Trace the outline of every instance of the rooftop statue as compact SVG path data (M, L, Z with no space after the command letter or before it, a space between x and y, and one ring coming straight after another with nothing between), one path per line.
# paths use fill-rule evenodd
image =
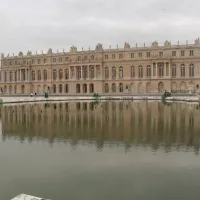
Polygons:
M31 56L32 54L31 50L30 52L29 50L27 53L27 56Z
M171 41L170 43L167 39L164 44L165 47L170 47L171 45Z
M96 45L96 46L95 50L98 51L102 51L103 49L103 45L99 43Z
M47 52L47 54L52 54L52 49L50 48Z
M1 54L1 58L4 58L4 54L2 52Z
M158 47L158 43L159 42L155 41L152 43L152 47Z
M125 42L124 47L124 49L129 49L130 47L130 45L129 44Z
M199 38L195 40L195 45L200 45L200 39Z
M19 57L23 57L23 52L20 51L18 55Z
M72 47L71 45L70 52L77 52L77 47L73 45Z

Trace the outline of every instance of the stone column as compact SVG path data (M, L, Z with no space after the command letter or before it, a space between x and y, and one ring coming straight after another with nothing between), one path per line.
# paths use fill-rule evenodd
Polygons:
M156 72L155 76L158 77L158 63L156 61Z
M165 78L166 74L166 62L164 62L164 67L163 71L164 69L164 74L163 74Z
M169 77L171 77L171 63L169 61Z
M87 79L91 78L89 76L90 69L90 66L88 64L87 69Z
M98 78L97 77L97 75L96 72L97 74L96 66L95 64L94 67L94 79Z
M152 64L151 67L151 79L153 76L153 72L154 64Z
M68 71L69 69L69 79L71 79L71 68L69 67Z
M22 79L21 78L21 69L19 70L20 74L19 72L20 78L20 83Z
M80 80L84 79L83 78L83 66L81 66L81 76Z

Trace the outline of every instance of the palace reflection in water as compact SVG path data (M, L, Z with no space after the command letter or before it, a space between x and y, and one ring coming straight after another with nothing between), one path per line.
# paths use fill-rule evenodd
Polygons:
M175 103L164 105L159 102L151 102L147 103L146 101L140 102L125 101L120 102L109 101L96 104L94 102L58 103L38 104L16 105L1 107L2 131L3 142L8 138L13 137L22 141L28 139L29 143L35 140L47 140L53 145L54 141L67 142L74 146L85 143L95 145L100 151L106 145L116 146L120 145L125 147L125 151L129 151L134 146L140 146L151 147L153 151L163 148L166 152L174 150L194 151L195 155L199 153L200 134L199 111L198 106L194 105Z

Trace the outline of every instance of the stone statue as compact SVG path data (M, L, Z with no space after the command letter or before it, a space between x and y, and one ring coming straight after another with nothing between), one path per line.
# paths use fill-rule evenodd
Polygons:
M158 43L159 42L155 41L152 43L152 47L158 47Z
M95 50L98 51L103 51L103 45L99 43L96 45L96 46Z
M171 41L170 43L167 39L164 44L165 47L171 47Z
M9 54L6 56L9 57Z
M32 54L31 50L30 52L29 50L27 53L27 56L31 56Z
M18 55L20 57L24 56L23 55L23 52L20 51Z
M130 47L130 45L129 44L125 42L124 47L124 49L129 49Z
M50 48L47 53L48 54L52 54L52 49Z
M4 54L2 52L1 54L1 58L4 58Z
M199 45L200 43L200 39L199 38L195 40L195 45Z
M77 47L74 46L74 45L70 48L70 52L77 52Z

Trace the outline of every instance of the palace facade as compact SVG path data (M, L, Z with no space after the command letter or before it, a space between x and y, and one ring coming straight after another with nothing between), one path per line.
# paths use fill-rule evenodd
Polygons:
M83 51L78 51L76 47L72 46L69 52L61 52L53 53L50 48L47 53L33 54L29 50L25 56L21 51L17 56L13 55L12 56L1 54L0 87L0 93L6 95L28 94L32 93L43 94L46 92L57 95L87 95L95 93L104 94L115 94L162 93L166 90L175 93L186 93L192 88L194 91L200 83L200 40L198 39L191 45L186 43L185 45L173 45L167 40L162 47L155 40L150 47L137 47L132 48L128 43L125 43L124 48L108 49L103 49L102 44L98 44L94 50Z

